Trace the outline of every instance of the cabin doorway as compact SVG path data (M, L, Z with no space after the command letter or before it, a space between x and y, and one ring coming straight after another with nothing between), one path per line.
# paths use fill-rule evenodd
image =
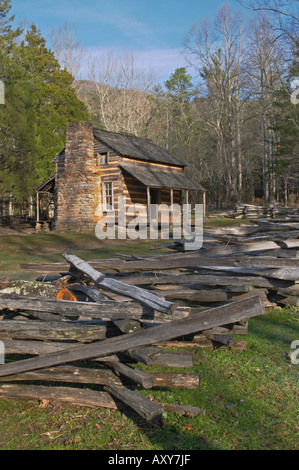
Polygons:
M154 188L151 188L150 191L150 203L153 204L159 204L159 190Z

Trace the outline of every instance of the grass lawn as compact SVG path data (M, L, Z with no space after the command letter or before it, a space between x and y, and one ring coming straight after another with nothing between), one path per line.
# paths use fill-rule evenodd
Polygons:
M237 450L294 450L299 448L298 399L298 383L299 365L293 365L288 356L292 341L299 340L298 308L286 310L268 310L266 315L249 320L249 336L239 338L247 340L247 351L192 349L194 356L194 367L185 371L201 374L201 384L198 390L174 389L154 389L140 392L162 403L173 403L197 406L205 410L205 414L197 417L182 416L169 412L165 413L162 427L149 425L133 414L101 409L90 409L53 403L43 406L37 402L18 400L0 400L0 450L30 449L39 450L71 449L128 450L197 450L202 449ZM87 260L114 257L115 253L142 255L157 253L149 249L156 242L98 241L93 234L33 234L29 235L0 235L0 277L8 277L12 279L30 279L35 277L21 272L18 263L33 262L39 263L64 261L60 254L68 249ZM156 366L146 370L179 372L183 370L172 368L165 369Z
M61 253L69 251L87 260L116 257L114 253L129 254L137 256L148 255L152 255L154 246L161 246L161 240L140 241L122 240L98 240L93 233L51 233L47 233L11 235L0 235L0 278L6 277L10 279L35 279L35 274L30 274L20 271L20 263L47 263L66 262ZM158 252L164 250L158 248Z

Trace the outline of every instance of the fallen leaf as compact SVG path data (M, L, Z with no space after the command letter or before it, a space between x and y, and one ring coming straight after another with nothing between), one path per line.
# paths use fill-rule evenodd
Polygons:
M233 410L235 406L235 404L225 404L224 407L229 411L232 413L233 413Z
M222 395L220 395L219 394L215 396L212 400L212 402L214 402L219 401L224 399L220 396Z
M50 403L50 401L45 399L42 399L39 405L40 406L38 407L43 409L48 407Z
M274 427L280 429L287 429L287 424L285 423L278 423L273 426Z
M183 424L183 428L189 431L193 431L194 429L193 425L189 424L185 424L184 426Z

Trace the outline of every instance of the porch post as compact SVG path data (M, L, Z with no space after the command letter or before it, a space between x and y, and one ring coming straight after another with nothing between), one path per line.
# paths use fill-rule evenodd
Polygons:
M186 189L185 200L186 198L185 202L188 208L189 206L189 191L187 190Z
M148 220L149 223L151 215L150 206L151 202L150 191L150 187L147 187L147 206Z
M40 217L39 201L39 193L37 190L36 195L36 222L38 223L40 220L39 221Z

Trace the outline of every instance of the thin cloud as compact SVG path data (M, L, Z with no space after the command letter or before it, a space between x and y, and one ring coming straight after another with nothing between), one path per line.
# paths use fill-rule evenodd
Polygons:
M102 55L111 52L116 56L123 56L124 54L132 52L134 56L134 60L136 67L139 67L154 74L156 78L157 83L163 84L178 67L188 67L187 63L183 55L179 49L175 49L167 48L168 49L131 50L120 48L104 48L90 47L85 49L85 58L82 63L81 74L82 79L88 79L88 63L96 58L100 59Z

